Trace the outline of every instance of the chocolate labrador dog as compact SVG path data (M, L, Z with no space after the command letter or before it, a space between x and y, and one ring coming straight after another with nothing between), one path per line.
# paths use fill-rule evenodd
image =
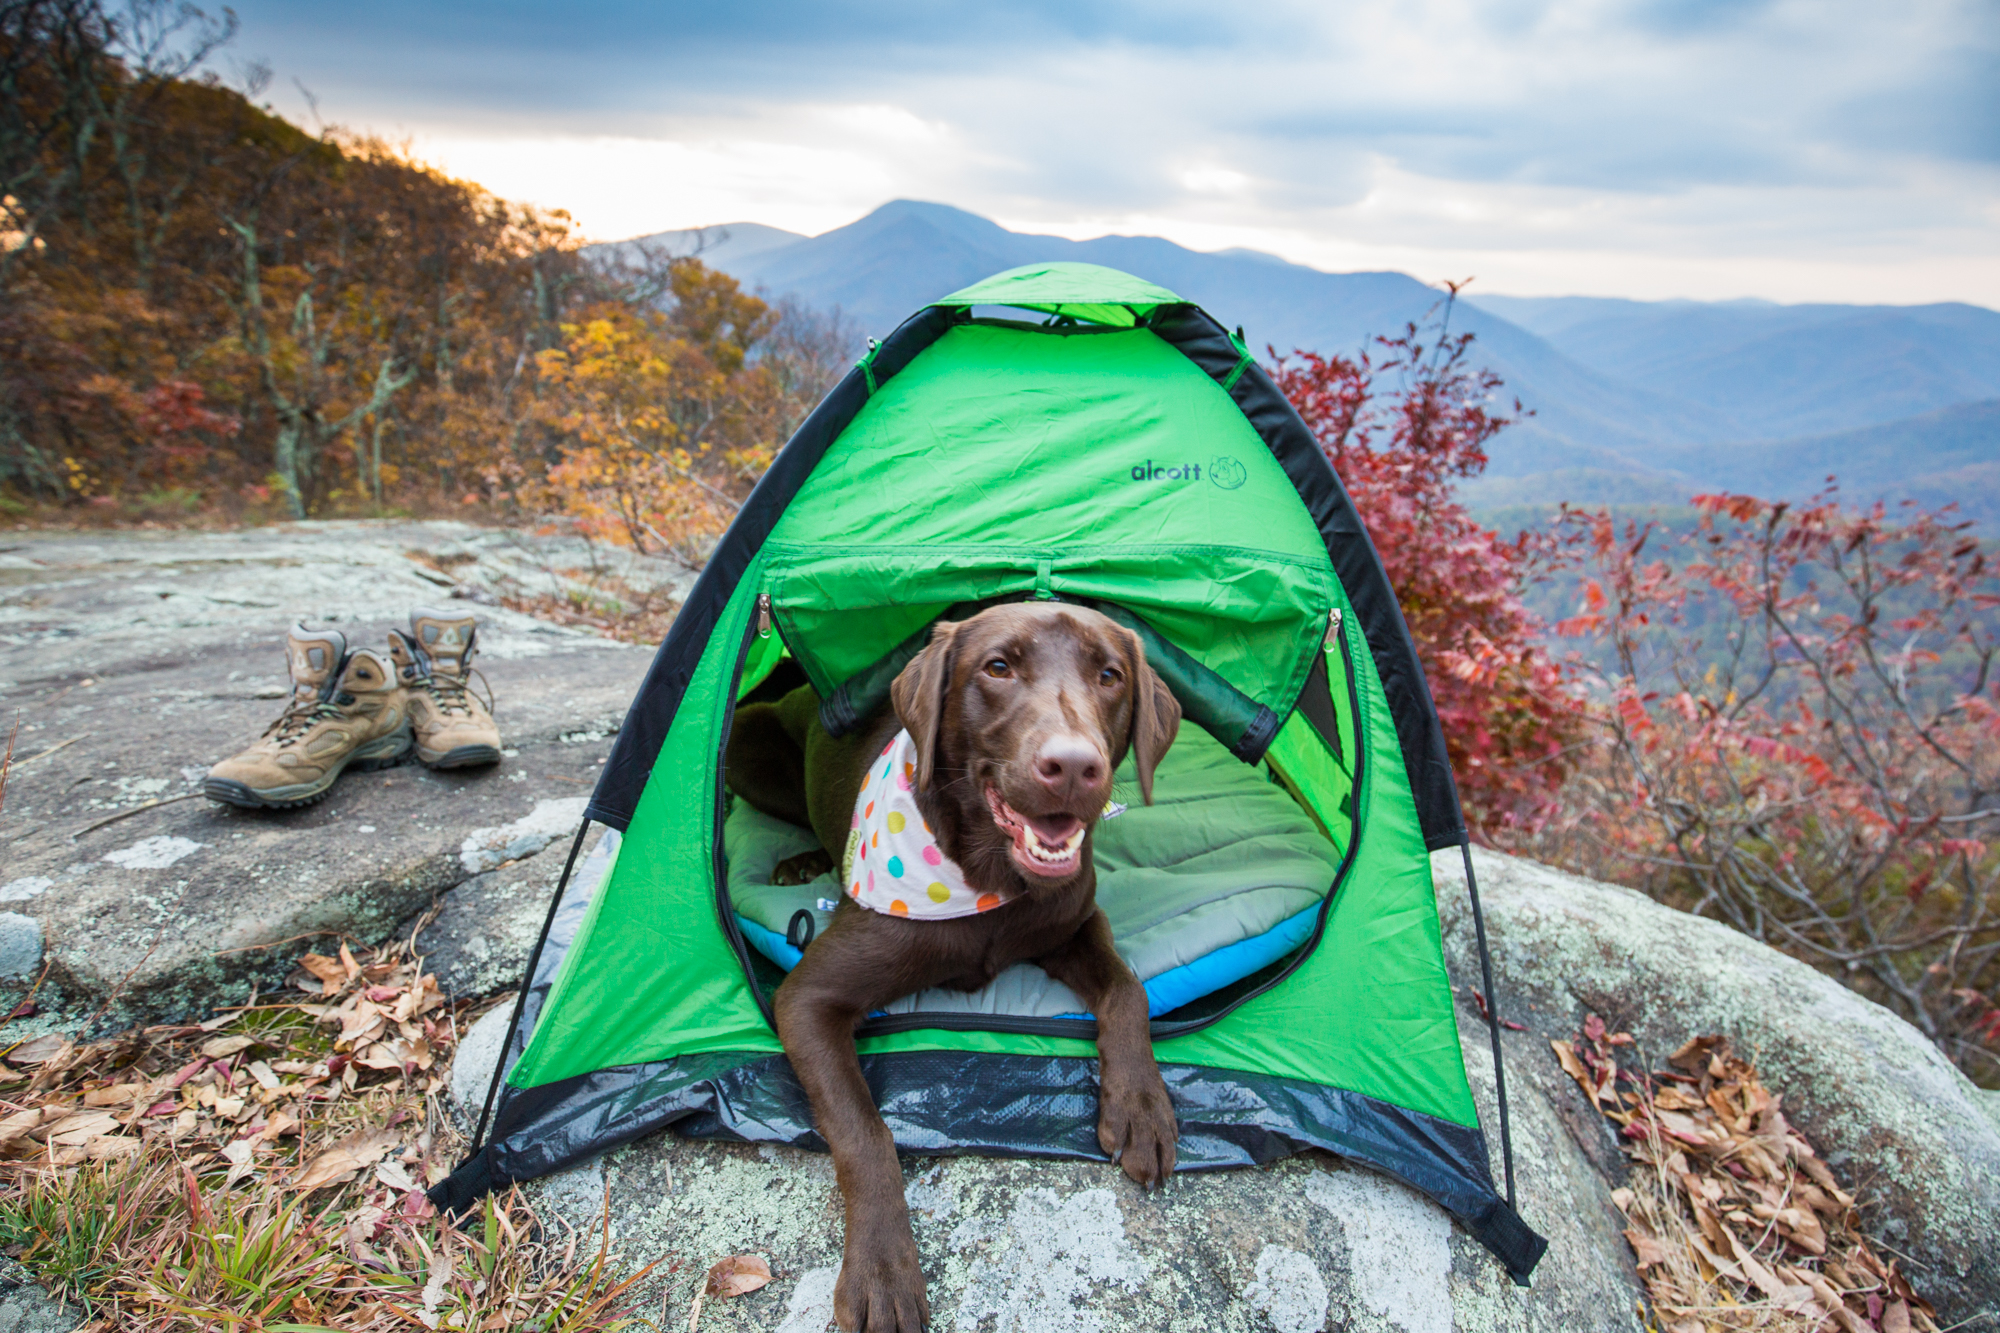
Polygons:
M822 729L811 688L739 710L726 755L728 784L740 798L771 815L811 826L829 853L846 846L843 901L776 993L777 1030L834 1160L845 1207L846 1238L834 1309L840 1328L871 1333L916 1333L928 1325L929 1309L892 1137L875 1106L858 1061L853 1031L872 1010L931 986L978 990L1013 963L1030 960L1081 995L1098 1021L1100 1145L1142 1187L1163 1182L1174 1169L1178 1126L1150 1045L1146 993L1114 948L1108 918L1095 904L1091 833L1110 796L1112 773L1131 750L1143 798L1150 804L1154 771L1180 726L1180 706L1145 660L1139 637L1094 611L1052 602L993 607L960 623L939 622L927 645L892 684L891 708L845 739ZM923 828L908 827L897 801L911 805Z

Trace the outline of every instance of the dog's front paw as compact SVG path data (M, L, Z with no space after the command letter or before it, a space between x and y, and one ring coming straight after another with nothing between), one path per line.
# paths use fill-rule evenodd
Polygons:
M1099 1140L1102 1147L1135 1182L1148 1189L1164 1183L1174 1170L1177 1152L1177 1123L1169 1096L1160 1076L1155 1071L1148 1077L1103 1086L1100 1098Z
M779 862L772 871L768 881L771 886L794 886L806 884L833 869L833 859L823 850L818 849L796 855Z
M837 1326L846 1333L926 1333L930 1316L925 1283L914 1241L906 1229L898 1239L849 1243L836 1285L834 1308Z

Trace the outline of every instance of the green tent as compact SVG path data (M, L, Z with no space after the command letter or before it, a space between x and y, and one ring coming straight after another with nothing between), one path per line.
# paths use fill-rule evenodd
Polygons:
M928 306L870 349L788 443L712 556L631 706L586 816L610 829L552 903L471 1156L431 1194L447 1210L669 1125L686 1134L823 1147L771 1023L770 995L833 901L770 904L763 881L788 835L728 796L719 771L736 704L809 680L836 732L868 715L935 622L1014 598L1060 599L1096 608L1138 630L1187 718L1158 784L1177 804L1164 816L1136 808L1099 826L1100 896L1153 1001L1155 1047L1181 1122L1180 1169L1250 1165L1316 1146L1371 1165L1431 1195L1524 1282L1546 1245L1514 1212L1510 1152L1505 1198L1496 1188L1466 1076L1435 909L1428 851L1466 842L1439 724L1391 587L1345 491L1304 425L1237 337L1172 292L1103 267L1052 263L1005 272ZM1006 973L972 1001L911 1000L870 1018L857 1035L864 1069L898 1144L908 1151L1103 1158L1096 1142L1093 1020ZM1269 842L1235 842L1251 813L1270 824Z

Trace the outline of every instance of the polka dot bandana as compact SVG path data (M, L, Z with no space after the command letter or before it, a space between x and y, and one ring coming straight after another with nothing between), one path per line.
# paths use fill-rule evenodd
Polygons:
M981 893L967 885L958 866L943 855L917 807L914 795L916 752L910 733L901 730L871 765L856 806L842 866L844 891L861 905L879 913L923 919L943 919L974 915L1002 906L1015 895L1013 891Z

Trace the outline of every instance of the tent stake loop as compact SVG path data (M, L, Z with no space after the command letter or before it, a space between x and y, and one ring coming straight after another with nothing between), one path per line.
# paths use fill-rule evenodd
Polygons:
M542 928L529 958L513 1012L504 1036L467 1158L477 1155L482 1147L498 1089L506 1071L508 1053L522 1017L546 941L563 899L585 835L592 821L586 817L581 823L572 844Z
M1501 1044L1501 1025L1484 922L1470 850L1469 834L1460 841L1466 880L1472 908L1490 1033L1495 1077L1506 1194L1509 1208L1516 1210L1516 1193L1508 1109Z

